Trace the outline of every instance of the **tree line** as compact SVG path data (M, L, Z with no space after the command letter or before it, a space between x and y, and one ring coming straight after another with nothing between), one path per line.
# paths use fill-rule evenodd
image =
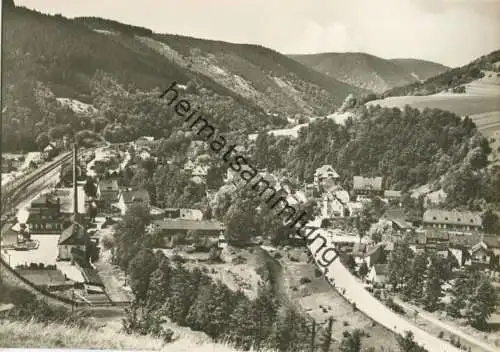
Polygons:
M258 166L274 170L286 167L291 178L295 178L301 182L311 182L316 169L324 164L333 165L339 172L343 186L348 190L352 189L352 180L354 175L375 176L384 176L384 189L396 189L404 192L413 187L425 184L439 184L442 177L441 185L448 195L448 203L450 207L462 206L472 208L479 208L482 200L489 202L500 202L498 192L490 192L500 185L500 168L486 168L491 150L487 139L480 134L470 118L462 119L453 113L434 109L426 109L422 111L406 106L404 109L362 106L355 108L357 117L347 119L344 124L338 124L330 119L316 120L300 130L296 140L264 133L257 136L253 152L253 158Z
M469 267L457 271L459 264L453 256L444 257L424 250L415 254L406 240L396 243L394 250L389 257L388 264L389 269L388 280L394 291L401 293L403 298L420 304L428 311L444 310L454 317L466 319L470 325L478 329L484 330L488 328L487 320L495 310L498 303L498 297L495 289L486 275L477 268ZM441 299L447 293L443 289L444 283L451 283L453 288L448 292L451 296L451 301L447 304L442 303Z

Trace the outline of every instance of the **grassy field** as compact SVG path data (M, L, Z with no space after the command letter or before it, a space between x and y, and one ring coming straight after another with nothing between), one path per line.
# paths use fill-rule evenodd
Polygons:
M71 327L65 325L53 324L46 325L33 322L0 321L0 347L5 348L70 348L132 350L148 350L178 352L214 351L227 352L236 352L238 351L226 345L207 342L202 342L190 341L189 338L182 337L170 344L165 344L160 340L148 336L128 335L118 332L113 329L107 327L101 328L97 331L90 329Z
M355 328L364 331L365 335L362 339L362 347L365 348L373 347L378 350L381 346L397 351L398 347L394 334L375 322L359 311L354 311L352 305L347 301L321 277L316 277L313 263L307 263L307 255L303 249L290 249L279 261L285 269L284 279L288 287L291 298L296 303L314 319L324 327L327 320L331 315L334 319L333 328L333 337L338 341L342 340L343 331L347 331L352 332ZM304 277L311 281L301 284L301 278L304 282Z
M176 341L166 344L160 340L149 336L129 335L124 334L107 327L101 328L97 331L90 329L79 328L56 324L43 324L32 322L23 322L0 320L0 348L52 348L116 350L157 351L180 352L204 352L208 351L219 352L242 352L224 343L203 342L192 340L187 336L180 336ZM269 350L259 352L275 352ZM247 352L257 352L251 350Z
M481 114L488 113L495 111L500 111L500 95L494 96L476 96L455 94L457 95L441 95L419 96L410 96L392 97L380 100L375 100L368 103L370 105L380 105L386 107L394 107L403 108L406 104L419 109L430 108L436 108L453 112L460 116Z
M427 96L408 96L390 97L385 99L375 100L367 103L367 105L380 105L384 107L394 107L403 108L406 104L419 109L429 108L433 108L450 111L460 116L470 116L484 135L488 137L495 137L496 133L500 130L500 78L496 72L484 71L485 77L482 78L465 85L466 93L460 94L445 92Z

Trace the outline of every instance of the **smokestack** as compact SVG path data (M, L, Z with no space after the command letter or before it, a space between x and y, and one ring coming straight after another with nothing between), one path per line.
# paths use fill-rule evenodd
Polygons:
M78 200L77 179L77 146L75 142L73 145L73 200L74 210L73 208L74 215L78 215Z

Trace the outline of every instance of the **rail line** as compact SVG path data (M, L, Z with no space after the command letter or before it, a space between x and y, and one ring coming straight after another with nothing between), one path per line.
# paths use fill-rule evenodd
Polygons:
M71 160L72 152L67 152L58 156L51 162L33 171L19 179L12 182L2 187L1 202L1 211L2 221L7 212L12 211L16 205L16 199L19 194L29 186L42 177L52 171L66 162ZM80 307L87 304L71 300L66 298L60 297L40 289L27 280L22 277L7 264L0 254L0 274L5 275L12 281L20 286L28 289L32 292L43 298L53 302L68 306ZM92 303L86 307L93 309L115 307L124 307L128 302L101 302L99 303Z
M6 211L12 210L17 195L23 190L35 181L61 165L71 159L71 153L67 152L56 157L56 159L45 165L41 168L35 170L26 175L21 178L10 183L2 187L1 204L1 216L5 215Z

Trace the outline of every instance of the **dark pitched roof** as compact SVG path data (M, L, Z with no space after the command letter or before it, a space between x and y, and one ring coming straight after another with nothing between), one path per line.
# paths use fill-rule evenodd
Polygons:
M100 179L98 186L101 192L104 190L109 191L119 191L119 187L118 182L116 179L102 179L101 181Z
M327 177L336 178L340 178L340 176L339 175L331 165L324 165L315 170L315 176Z
M460 225L477 226L482 226L482 221L481 215L479 212L461 211L452 210L452 211L445 210L439 209L429 209L424 212L423 217L423 221L427 223L444 224Z
M140 202L144 202L149 203L150 201L149 193L147 190L143 189L138 189L136 190L126 190L122 192L123 198L125 202L125 203L129 203L137 201Z
M426 238L427 240L431 239L444 240L449 240L450 236L448 232L442 231L427 231L426 234Z
M44 194L40 195L35 199L31 202L31 207L36 206L53 205L57 205L59 201L58 198L55 197L50 194Z
M153 220L153 225L162 230L184 230L217 231L221 231L225 229L224 225L222 223L215 221L201 220L201 221L186 219L166 219L162 220Z
M393 190L388 190L384 191L384 197L387 198L400 198L401 196L401 191Z
M482 240L488 247L489 248L500 248L500 237L498 236L488 236L484 235Z
M374 267L375 273L378 275L384 275L388 274L388 265L386 264L375 264Z
M353 246L352 253L350 253L354 256L363 256L367 249L367 245L363 243L355 243Z
M58 245L86 245L88 240L86 232L84 227L77 222L73 222L69 227L62 232L59 238Z
M464 235L450 234L450 246L453 247L461 247L470 248L477 243L481 241L481 235L479 234Z
M355 190L375 190L379 191L382 190L382 177L374 177L372 178L360 176L354 176L353 181L353 186Z

